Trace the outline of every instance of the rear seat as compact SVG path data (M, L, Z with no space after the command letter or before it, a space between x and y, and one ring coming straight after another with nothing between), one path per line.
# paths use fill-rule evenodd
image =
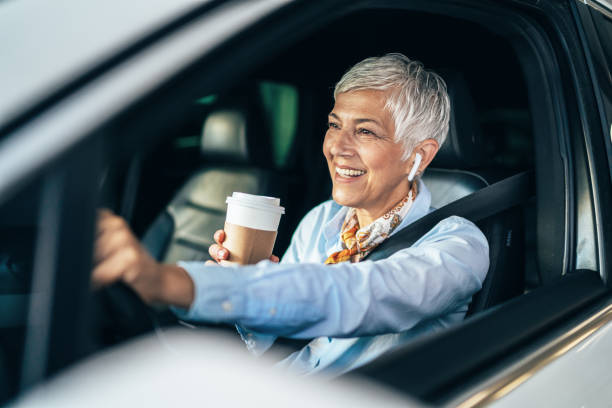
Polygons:
M202 129L201 150L205 167L194 173L175 195L163 213L159 215L143 237L143 243L157 260L168 263L174 263L180 260L189 261L202 261L210 259L207 248L213 243L213 233L218 229L223 228L226 209L226 197L237 191L253 194L284 196L287 187L282 176L269 169L264 168L265 163L271 164L269 140L257 100L251 98L223 102L210 112L206 118Z

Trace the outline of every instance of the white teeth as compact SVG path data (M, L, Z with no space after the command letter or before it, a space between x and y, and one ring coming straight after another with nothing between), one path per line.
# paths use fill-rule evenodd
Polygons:
M341 169L343 168L335 167L336 173L337 173L343 176L348 177L356 177L366 173L362 170L346 169Z

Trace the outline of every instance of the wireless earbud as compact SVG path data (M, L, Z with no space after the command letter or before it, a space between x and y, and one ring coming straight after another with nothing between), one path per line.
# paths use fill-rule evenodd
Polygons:
M416 153L416 154L413 166L408 176L408 181L412 181L413 180L420 165L422 160L422 156L418 153Z

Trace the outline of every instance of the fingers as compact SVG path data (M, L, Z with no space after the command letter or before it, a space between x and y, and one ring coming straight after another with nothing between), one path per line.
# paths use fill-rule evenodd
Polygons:
M132 260L134 257L132 253L130 253L128 248L120 251L112 256L106 258L96 265L96 266L92 272L92 286L96 288L107 285L121 279L127 273L127 269L131 267Z
M115 214L110 210L111 209L106 208L99 208L97 211L99 217L104 216L111 216Z
M94 268L92 272L92 283L94 287L102 286L123 278L132 272L134 265L139 262L139 244L124 219L107 210L98 210L97 236L95 241L94 254Z
M216 243L220 245L224 242L226 237L225 234L224 230L220 229L221 230L217 230L214 234L213 237Z
M163 275L165 270L146 250L134 235L126 221L122 218L107 210L98 210L97 234L94 250L94 266L91 280L93 289L118 281L122 281L132 287L145 302L150 303L161 299L165 292Z
M132 240L131 234L128 230L117 228L119 229L109 229L99 233L94 250L94 263L97 264L101 262L105 259L113 255L113 253L129 244Z
M110 256L119 249L135 245L135 239L126 221L120 217L107 210L100 210L98 214L97 233L94 251L94 262L99 263Z
M214 244L209 247L209 254L212 258L218 262L222 261L223 260L227 260L229 257L229 251L221 246L216 244Z
M280 260L278 256L274 255L271 255L269 259L270 259L270 261L275 263L279 263Z
M226 238L224 230L220 229L214 233L213 237L216 243L209 247L209 255L218 263L225 260L229 259L229 251L225 248L222 245Z
M96 236L97 238L101 235L108 232L122 229L129 228L127 224L124 219L116 215L110 211L105 209L101 209L103 210L98 210L98 216L96 228Z

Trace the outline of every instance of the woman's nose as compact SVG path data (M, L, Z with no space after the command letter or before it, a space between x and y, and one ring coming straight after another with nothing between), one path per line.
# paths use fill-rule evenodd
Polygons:
M349 155L351 150L351 140L350 133L344 130L341 130L336 132L331 138L330 143L330 153L334 156L338 156Z

